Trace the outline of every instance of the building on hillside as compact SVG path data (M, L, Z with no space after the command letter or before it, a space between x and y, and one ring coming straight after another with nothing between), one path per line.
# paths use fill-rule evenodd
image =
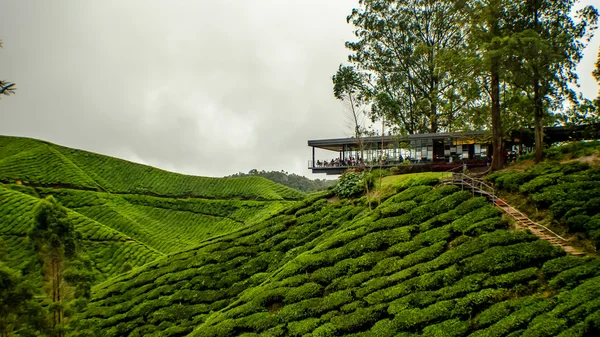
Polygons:
M403 136L387 136L365 137L361 139L363 147L362 154L357 138L344 138L309 140L307 145L312 148L312 159L308 161L308 167L314 173L339 174L352 167L364 166L401 167L405 172L444 171L467 164L467 167L484 167L489 165L492 155L491 136L489 131L473 131L469 132L415 134ZM600 132L600 124L593 125L550 127L545 128L545 142L548 144L573 140L590 139L598 139ZM510 137L506 137L504 147L508 153L526 153L533 150L534 142L533 132L529 129L517 132L513 132ZM317 158L316 153L317 149L330 151L336 153L324 158Z

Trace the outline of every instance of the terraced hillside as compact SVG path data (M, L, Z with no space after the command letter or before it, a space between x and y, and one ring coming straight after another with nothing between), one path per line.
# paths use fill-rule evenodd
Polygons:
M525 198L526 202L536 207L536 210L546 210L551 221L547 224L564 235L570 234L589 241L590 245L589 249L594 250L600 246L600 168L583 161L572 161L562 164L549 162L536 165L524 170L508 170L499 172L489 176L488 179L493 182L498 189L511 193L516 193Z
M7 247L8 266L18 269L24 267L33 254L26 239L26 233L32 225L32 209L39 199L51 194L69 210L69 216L81 233L98 271L104 278L120 273L126 262L135 268L166 254L193 248L208 238L230 232L275 214L292 201L304 198L304 194L260 177L234 178L212 178L187 176L88 152L71 149L31 139L0 136L0 238Z
M359 200L336 200L325 194L310 197L274 217L229 234L204 241L199 247L170 255L96 286L88 308L71 323L76 335L90 336L394 336L596 336L600 331L600 261L595 258L568 257L559 249L527 233L510 231L498 211L481 198L476 198L454 186L433 187L423 186L404 187L371 211Z
M0 136L0 182L7 183L21 182L26 185L53 187L70 187L115 193L130 194L140 194L170 197L195 197L219 199L226 198L261 200L297 200L303 198L304 194L298 191L259 177L227 178L212 178L186 175L169 172L148 166L94 153L68 148L45 142L25 138Z

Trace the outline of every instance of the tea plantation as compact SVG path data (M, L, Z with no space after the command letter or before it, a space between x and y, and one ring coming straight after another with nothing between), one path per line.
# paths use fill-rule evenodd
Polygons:
M455 186L433 187L412 182L370 211L362 199L337 201L325 193L312 196L270 218L238 231L202 242L198 247L170 255L97 285L87 308L71 323L76 336L456 336L595 336L600 330L600 260L566 256L563 251L525 232L511 232L499 212L482 198L477 198Z
M581 239L589 239L596 248L600 248L600 168L581 161L572 161L562 164L549 162L536 165L523 171L505 171L489 175L488 180L494 182L497 188L504 191L518 193L524 196L539 209L548 210L554 226L560 228L565 228L571 233L577 235Z
M333 195L335 190L308 195L259 177L213 178L186 176L105 156L25 138L0 137L0 244L7 265L15 270L26 269L35 255L26 234L33 223L33 209L40 199L51 195L67 209L68 219L80 233L98 278L86 306L69 319L68 336L512 336L600 336L600 260L596 257L574 257L526 232L512 230L500 211L485 200L455 186L439 186L437 177L415 177L384 186L382 200L367 202L364 196L348 199ZM543 164L522 172L502 172L489 177L499 189L519 192L580 235L595 238L600 170L576 161L565 165Z
M26 234L32 225L33 208L40 199L52 194L68 211L69 217L82 237L101 279L121 273L126 263L132 267L140 266L161 256L198 246L205 239L238 229L275 214L292 201L304 198L303 193L259 177L229 178L207 178L181 175L114 158L67 148L31 139L0 136L0 239L5 248L8 267L23 269L34 255L26 238Z
M196 197L216 199L228 198L258 200L297 200L303 198L303 193L260 177L220 178L212 178L186 175L169 172L148 166L94 153L64 147L36 140L16 137L0 136L0 182L13 183L20 181L26 185L53 187L67 187L125 194L139 194L169 197Z

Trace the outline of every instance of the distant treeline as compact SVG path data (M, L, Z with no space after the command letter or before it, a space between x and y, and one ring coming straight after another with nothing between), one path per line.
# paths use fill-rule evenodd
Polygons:
M296 174L283 171L268 171L252 169L247 173L240 172L229 176L232 177L259 176L275 182L307 193L328 189L327 188L335 184L336 180L318 179L313 180Z

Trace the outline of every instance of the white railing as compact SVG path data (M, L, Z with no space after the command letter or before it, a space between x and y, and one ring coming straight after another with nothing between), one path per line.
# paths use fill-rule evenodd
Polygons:
M515 208L511 206L503 200L498 198L496 199L502 202L511 207L513 211L519 215L528 219L535 225L542 228L543 229L555 236L561 240L566 242L567 240L547 227L531 220L525 215L521 212Z
M556 233L547 227L531 220L527 216L496 196L494 188L486 183L482 179L473 178L463 173L459 173L448 171L442 174L443 181L461 185L463 189L466 184L473 191L473 195L477 192L481 195L486 194L492 198L493 205L497 206L499 201L500 202L512 208L512 210L520 216L530 220L535 225L550 233L561 240L566 242L567 240Z

